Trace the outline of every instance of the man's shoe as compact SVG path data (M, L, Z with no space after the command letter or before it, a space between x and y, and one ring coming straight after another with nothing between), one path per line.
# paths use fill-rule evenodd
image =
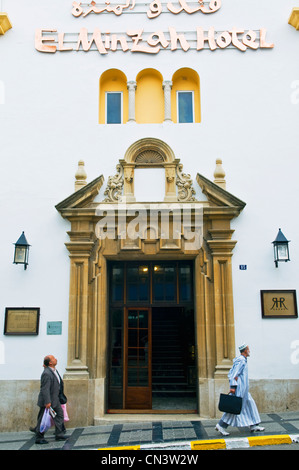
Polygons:
M57 441L67 440L69 436L62 435L60 434L61 435L56 435L55 438L56 442Z
M219 424L218 422L215 428L218 431L223 435L226 436L230 435L229 434L224 428L219 425Z
M30 427L29 430L34 433L36 433L36 428L34 427Z
M48 444L48 441L44 439L37 439L35 442L35 444Z

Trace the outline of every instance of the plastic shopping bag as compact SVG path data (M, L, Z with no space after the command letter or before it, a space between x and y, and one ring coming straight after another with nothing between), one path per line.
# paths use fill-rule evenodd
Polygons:
M66 408L66 404L61 404L61 408L63 409L64 417L64 421L69 421L68 413L67 412Z
M47 431L51 426L52 425L51 421L51 417L49 413L49 409L45 409L41 422L40 427L40 432L43 433Z

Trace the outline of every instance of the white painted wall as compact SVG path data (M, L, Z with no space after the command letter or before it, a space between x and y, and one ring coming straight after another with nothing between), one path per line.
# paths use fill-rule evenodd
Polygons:
M61 218L54 206L73 192L77 161L84 159L89 182L103 173L106 183L109 176L115 174L115 166L130 145L142 137L155 137L166 142L184 165L184 170L195 178L197 171L212 180L216 158L222 158L227 177L227 189L248 204L233 226L238 241L233 259L233 271L236 330L236 342L247 340L251 345L250 374L251 378L299 378L299 366L291 362L292 343L299 340L299 320L262 320L259 295L261 289L298 289L299 236L297 216L298 194L298 165L297 161L299 108L296 97L296 83L299 79L299 33L287 23L293 7L299 6L298 0L223 0L221 10L211 15L164 14L154 20L147 19L146 15L125 14L117 19L114 15L90 15L86 18L75 19L71 14L71 1L51 0L5 0L2 5L14 27L0 38L0 81L6 97L0 100L0 158L1 164L0 205L2 225L0 233L0 326L4 324L4 307L23 306L41 307L40 334L36 337L6 337L0 332L0 350L4 350L5 360L0 363L0 379L34 379L40 376L43 355L50 353L57 355L62 373L66 365L69 268L68 254L64 244L67 240L68 223ZM98 92L99 78L104 71L114 67L123 71L133 81L142 69L152 67L160 71L165 80L170 79L175 71L182 67L191 67L197 71L201 79L202 123L193 125L138 124L105 126L98 124ZM234 26L246 29L268 28L268 40L275 43L274 49L242 52L235 49L211 51L162 51L156 55L110 52L105 57L96 52L72 52L44 54L35 51L34 34L36 28L52 28L64 32L76 32L85 25L91 32L96 26L103 30L122 31L140 26L146 31L166 30L173 25L178 31L195 30L196 26L226 30ZM290 241L291 261L275 269L271 245L280 227ZM13 246L23 229L31 246L28 270L13 264ZM62 336L46 336L46 322L63 320ZM247 271L239 271L239 264L247 264Z

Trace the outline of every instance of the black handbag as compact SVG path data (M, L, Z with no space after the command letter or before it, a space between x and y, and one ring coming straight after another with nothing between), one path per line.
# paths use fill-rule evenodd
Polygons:
M67 402L67 398L62 391L61 393L60 391L59 396L60 405L61 404L66 404Z
M241 411L242 407L242 398L234 395L228 394L220 394L219 404L218 407L220 411L238 415Z
M60 375L57 370L57 372L60 378L60 383L59 398L60 404L66 404L67 402L67 398L65 394L64 393L64 384L62 379Z

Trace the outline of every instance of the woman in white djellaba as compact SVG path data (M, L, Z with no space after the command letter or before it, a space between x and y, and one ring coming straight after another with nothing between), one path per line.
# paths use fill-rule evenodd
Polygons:
M240 355L234 359L232 367L228 375L230 386L230 393L234 394L239 397L242 397L242 406L241 413L237 415L229 413L224 413L222 417L215 427L222 435L230 435L226 430L228 426L239 427L250 427L250 432L255 432L264 431L265 428L258 425L262 422L261 421L256 404L249 392L249 384L247 359L250 355L250 351L249 347L245 342L239 347Z

